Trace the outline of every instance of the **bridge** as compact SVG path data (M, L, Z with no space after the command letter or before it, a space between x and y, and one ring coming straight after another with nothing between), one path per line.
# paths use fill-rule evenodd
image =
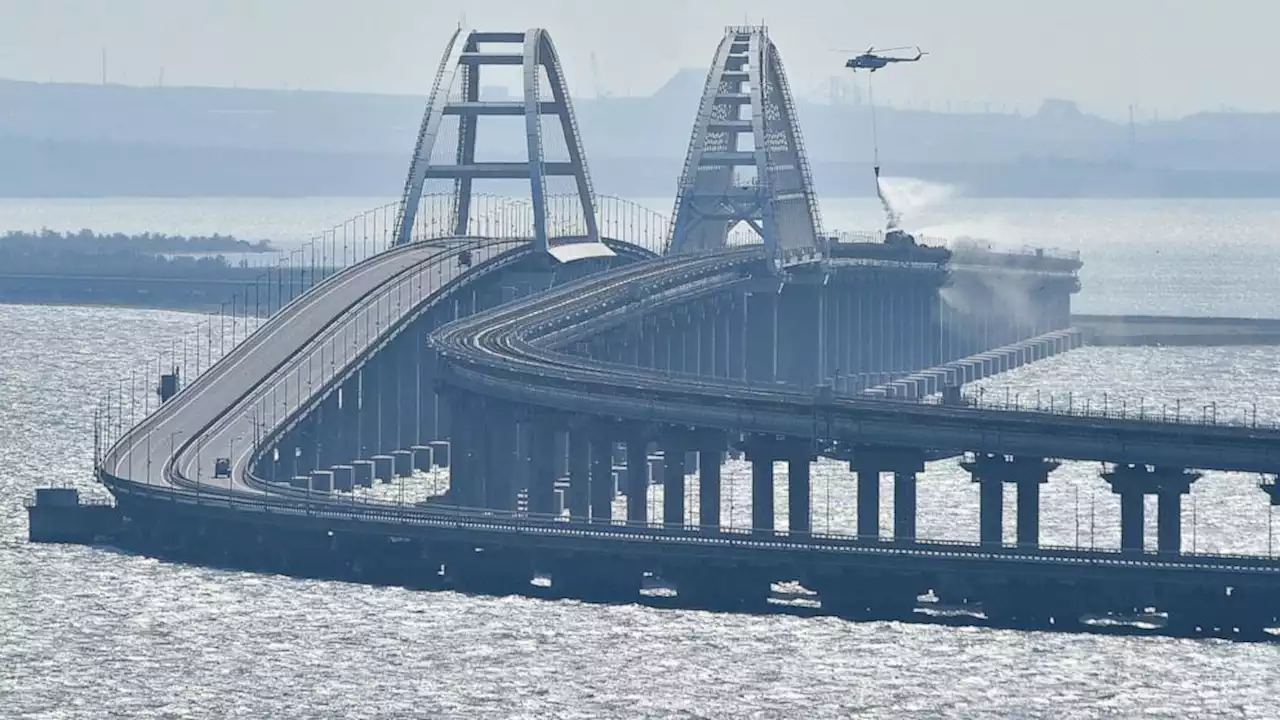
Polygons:
M329 230L231 303L232 313L208 324L141 377L160 376L160 403L136 381L115 388L96 416L95 467L119 508L110 541L168 557L293 573L485 592L530 592L534 578L548 579L551 595L634 603L649 584L666 583L679 606L756 611L770 609L774 584L794 582L814 593L822 613L854 618L917 619L920 595L977 609L993 625L1079 630L1091 614L1125 618L1160 611L1166 633L1256 639L1277 622L1280 564L1270 558L1183 553L1181 501L1203 469L1275 473L1280 467L1280 429L1076 407L990 407L965 394L964 384L1080 346L1069 308L1081 262L1074 254L951 247L908 236L825 234L782 58L763 27L730 27L715 49L671 219L594 192L563 71L547 31L455 33L432 87L401 201ZM1122 544L1118 551L1044 546L1039 540L1040 490L1063 460L1098 460L1121 503ZM916 535L917 476L927 462L960 456L980 491L979 543L936 542ZM856 525L839 532L812 528L812 462L836 458L856 474ZM480 159L481 118L523 118L529 139L525 161ZM750 463L751 527L725 524L722 471L730 456ZM481 73L518 67L524 88L518 101L482 99ZM881 474L893 475L892 533L879 528ZM1004 486L1016 487L1016 542L1005 542ZM527 200L474 192L483 181L527 188ZM1158 497L1156 546L1144 537L1144 498ZM432 478L409 497L403 478ZM777 480L786 488L786 508L774 507Z

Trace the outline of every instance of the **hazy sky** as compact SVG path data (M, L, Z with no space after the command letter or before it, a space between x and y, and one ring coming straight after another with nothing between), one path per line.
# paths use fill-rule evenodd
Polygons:
M352 90L398 93L426 93L444 43L460 19L476 29L548 28L563 58L574 94L591 96L594 86L590 55L595 52L600 85L618 94L648 94L681 67L705 67L726 24L765 21L781 50L795 93L824 96L831 76L843 75L841 49L919 44L932 54L921 63L877 74L876 96L900 104L990 103L1031 111L1044 96L1076 99L1088 109L1120 116L1134 102L1143 114L1169 115L1225 107L1280 112L1280 86L1269 77L1280 64L1280 45L1272 37L1280 23L1280 1L1263 0L786 0L772 3L759 0L383 0L0 0L0 76L17 79L98 82L103 47L107 50L108 77L113 82L154 86L163 71L166 84Z

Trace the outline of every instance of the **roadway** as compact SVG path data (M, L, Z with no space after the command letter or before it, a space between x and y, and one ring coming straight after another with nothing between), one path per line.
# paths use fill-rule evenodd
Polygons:
M676 257L596 275L571 287L564 287L452 323L433 335L432 343L445 355L449 382L482 394L541 407L644 422L810 438L820 426L825 438L857 444L1008 454L1060 459L1160 465L1195 469L1270 473L1280 470L1280 429L1171 423L1027 411L999 411L847 396L820 403L813 395L777 385L759 385L670 373L557 353L562 338L578 336L569 330L574 324L593 323L596 328L623 323L651 309L653 298L662 294L670 301L683 291L686 299L715 292L741 280L741 267L757 260L758 251L745 250L708 256Z
M414 243L386 251L326 279L284 307L212 367L121 438L103 457L103 470L117 478L145 485L175 486L213 493L259 494L265 491L246 476L255 440L279 427L335 378L356 370L363 356L436 292L470 268L459 264L458 254L469 249L474 266L524 244L525 240L492 241L464 238ZM234 458L229 478L212 477L216 457Z

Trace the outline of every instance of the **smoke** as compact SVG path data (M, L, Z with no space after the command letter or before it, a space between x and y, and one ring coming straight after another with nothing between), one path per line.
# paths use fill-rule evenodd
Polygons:
M896 230L900 228L901 215L893 206L886 194L883 181L877 173L876 183L877 189L877 194L881 202L886 218L886 231Z
M900 228L904 216L915 215L934 210L950 201L956 194L956 186L908 177L882 177L877 174L877 193L886 217L886 231Z

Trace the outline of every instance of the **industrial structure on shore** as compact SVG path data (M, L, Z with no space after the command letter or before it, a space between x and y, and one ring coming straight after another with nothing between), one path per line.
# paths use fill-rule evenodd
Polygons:
M457 32L440 67L395 222L383 222L380 251L358 255L369 225L326 235L309 279L267 298L270 316L212 363L212 340L194 350L207 364L181 389L178 369L163 367L162 403L139 414L120 393L100 414L95 466L117 505L83 514L63 492L32 505L32 536L54 540L86 535L162 556L262 570L494 593L541 593L611 602L633 602L655 577L675 589L669 605L765 611L774 583L795 582L816 593L819 612L853 618L916 618L919 595L979 607L992 625L1083 630L1086 615L1166 613L1165 633L1257 639L1278 620L1280 561L1183 553L1180 503L1201 470L1280 471L1280 430L1084 412L985 407L964 399L962 385L1081 345L1069 308L1081 262L1074 254L966 249L825 234L781 57L762 27L731 27L720 42L702 96L670 224L623 202L595 197L560 63L546 32ZM1099 460L1122 505L1120 550L1043 547L1039 534L1040 490L1063 460ZM979 543L938 542L916 536L917 476L927 462L959 456L980 490ZM856 476L856 526L816 533L811 522L811 465L818 457L845 461ZM525 117L529 159L526 163L478 161L485 116ZM751 463L750 528L725 525L721 469L730 454ZM443 466L449 481L430 499L372 501L362 488ZM525 84L520 101L484 101L477 94L480 73L493 65L521 67ZM530 204L493 202L479 211L472 185L491 178L529 182ZM568 156L548 161L543 116L558 117ZM893 528L879 528L881 475L893 478ZM1004 542L1004 485L1016 487L1016 541ZM1158 497L1158 536L1152 548L1143 535L1144 497ZM457 122L457 142L440 161L441 125ZM554 176L571 179L567 198L546 191ZM774 507L775 478L786 482L786 508ZM423 190L432 178L453 184L444 196ZM549 578L550 590L532 587L534 576ZM739 243L742 227L758 239Z

